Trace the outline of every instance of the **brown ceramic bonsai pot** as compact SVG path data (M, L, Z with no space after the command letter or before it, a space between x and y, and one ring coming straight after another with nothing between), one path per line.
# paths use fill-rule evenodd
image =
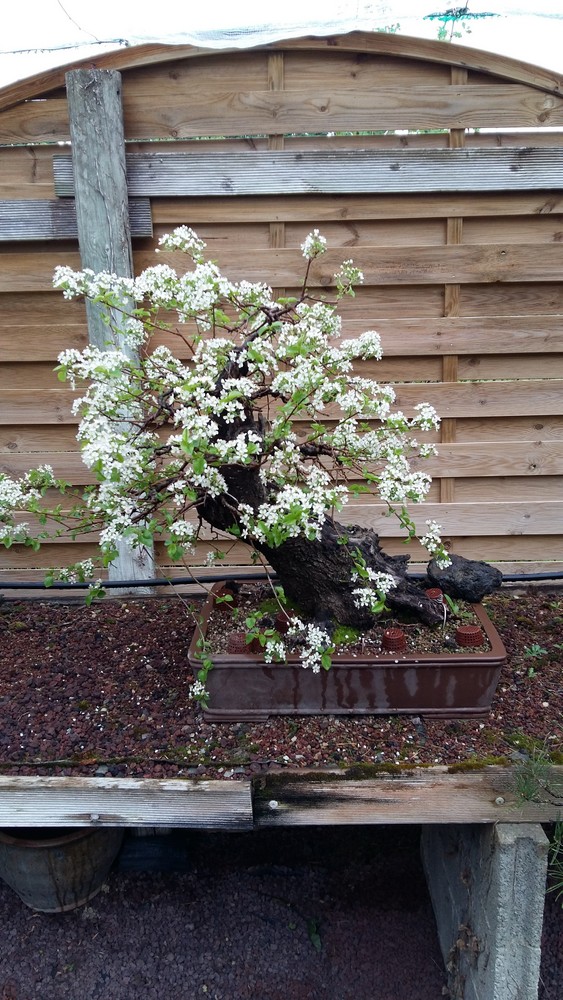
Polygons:
M315 673L302 667L298 657L291 654L284 663L266 663L260 653L244 652L211 654L213 666L208 675L206 685L210 698L204 714L207 721L261 721L272 715L312 715L323 714L346 715L410 714L441 718L484 717L488 713L507 653L500 637L482 605L473 605L472 609L490 647L486 652L462 648L455 652L416 655L411 652L391 651L376 656L343 654L333 656L331 669ZM218 584L202 609L201 631L196 630L189 651L189 661L195 672L202 667L197 640L206 634L216 589L221 590Z

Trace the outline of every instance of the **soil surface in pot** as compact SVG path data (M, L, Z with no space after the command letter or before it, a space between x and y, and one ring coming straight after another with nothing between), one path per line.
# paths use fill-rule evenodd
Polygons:
M278 768L345 767L360 763L474 764L519 762L535 751L547 749L555 763L563 764L563 591L541 589L528 592L504 590L483 602L506 646L508 657L488 719L441 721L408 716L274 718L264 723L204 723L199 707L190 700L189 688L194 679L186 657L200 604L177 596L101 601L90 606L53 600L5 601L0 605L0 774L143 776L204 775L232 780Z
M356 630L340 627L335 633L335 655L377 657L388 655L393 646L385 648L385 634L392 630L399 630L404 638L404 653L409 654L467 654L467 648L462 648L456 641L457 628L470 624L475 627L480 624L470 605L464 602L454 602L455 611L450 611L447 604L441 602L444 612L444 627L429 628L411 616L398 616L390 610L382 614L373 628L360 634ZM257 629L267 634L268 630L275 632L280 618L286 622L286 626L291 623L291 609L286 613L272 596L270 586L258 583L249 583L242 586L234 598L234 603L218 603L209 618L206 636L212 654L229 652L229 637L232 633L245 628L245 622L249 617L257 619ZM482 642L472 646L470 652L485 653L491 649L489 641L481 629ZM285 649L292 655L299 656L300 646L285 636ZM258 640L246 648L246 652L255 652L254 645Z

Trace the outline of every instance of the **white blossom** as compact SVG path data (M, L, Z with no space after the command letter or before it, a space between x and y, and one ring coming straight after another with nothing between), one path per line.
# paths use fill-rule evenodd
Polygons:
M198 536L197 516L217 500L234 536L273 548L296 536L319 540L328 515L341 508L354 493L348 483L364 479L376 498L396 513L409 536L414 533L405 508L426 498L431 479L411 463L435 452L433 443L418 441L414 432L433 433L440 423L432 406L421 401L410 416L395 408L394 388L358 374L357 362L381 358L380 336L372 329L354 338L342 336L342 320L333 302L316 300L306 289L294 299L275 301L267 283L228 279L214 262L205 259L205 244L189 226L181 226L159 240L160 261L134 278L57 267L53 282L66 298L89 297L100 303L107 326L107 345L65 350L59 355L59 376L79 391L73 410L81 418L77 434L83 460L95 481L82 495L78 517L101 531L100 542L105 558L112 558L119 541L134 548L145 544L148 531L165 543L175 559L191 553ZM0 540L6 545L32 542L23 512L39 513L47 490L57 485L52 471L45 468L16 479L0 474ZM374 609L395 584L394 577L363 567L349 580L358 604ZM317 671L331 651L330 636L322 628L300 624L302 662ZM351 293L364 276L351 260L345 260L331 282L337 298ZM243 468L257 474L261 496L254 503L242 502L229 491ZM429 522L421 540L440 565L447 559L436 523ZM327 241L315 228L300 245L307 263L325 253ZM149 338L161 327L180 337L181 357L167 344L152 349ZM188 268L178 272L163 256L186 253ZM283 654L277 639L265 650L274 660ZM161 318L162 309L180 320L181 330Z
M318 229L315 229L307 236L301 246L303 256L307 259L312 259L326 252L327 245L327 241L325 237L321 235Z

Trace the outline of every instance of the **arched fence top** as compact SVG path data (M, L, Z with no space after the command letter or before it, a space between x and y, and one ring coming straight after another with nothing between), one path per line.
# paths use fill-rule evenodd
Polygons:
M266 51L313 51L334 50L409 59L450 66L490 75L558 95L563 94L563 77L553 71L505 56L451 43L380 32L354 32L342 35L281 40L254 48ZM227 53L246 51L241 49L210 49L187 45L166 45L158 43L150 43L105 53L97 57L77 61L36 74L0 89L0 111L7 110L25 101L40 98L64 86L66 73L70 70L96 68L124 71L173 62L212 56L219 58Z

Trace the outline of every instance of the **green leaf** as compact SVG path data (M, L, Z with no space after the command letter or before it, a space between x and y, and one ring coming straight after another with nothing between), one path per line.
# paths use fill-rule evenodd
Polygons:
M322 943L319 931L319 926L317 920L313 919L307 920L307 928L309 939L316 951L320 953L322 949Z

